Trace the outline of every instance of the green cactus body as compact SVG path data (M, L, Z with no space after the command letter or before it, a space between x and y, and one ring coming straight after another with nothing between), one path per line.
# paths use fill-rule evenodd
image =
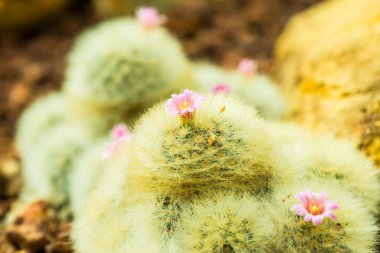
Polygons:
M132 252L126 250L125 245L131 236L130 227L125 221L127 207L125 199L129 197L129 188L127 184L129 176L127 170L119 164L129 165L129 156L122 155L109 162L96 188L89 196L78 213L74 216L75 221L72 228L72 237L75 242L75 248L78 252L87 253L105 253L109 252L118 253ZM147 245L146 241L139 247Z
M206 93L211 93L213 86L218 83L224 83L229 85L231 90L231 94L242 99L245 102L255 107L259 115L267 119L275 120L283 118L286 112L286 105L285 100L281 94L276 84L274 84L268 76L259 74L251 77L246 77L235 71L228 71L209 64L194 64L194 75L199 89Z
M237 74L235 71L231 71L225 70L214 65L205 63L197 63L193 65L194 73L194 77L197 84L197 88L205 94L211 93L213 86L218 83L224 83L229 85L232 90L231 94L235 94L237 92L236 75Z
M313 134L295 126L289 125L270 123L266 128L267 134L279 143L276 145L281 148L283 156L287 158L292 167L296 167L301 177L308 179L319 178L325 181L332 181L337 183L357 197L363 200L369 210L375 213L379 213L380 199L380 183L376 167L363 155L356 150L352 143L342 140L338 140L332 136L319 134Z
M63 124L48 131L41 140L32 152L23 158L24 169L23 171L25 182L25 186L23 190L23 195L24 199L42 199L59 206L63 205L68 202L68 177L71 172L73 163L79 154L93 141L95 137L90 135L86 129L74 124Z
M111 113L126 113L151 104L184 87L190 87L192 83L192 76L190 66L178 42L162 28L146 31L135 21L131 19L118 19L106 22L84 33L78 40L73 50L69 56L69 61L64 88L70 99L84 107L87 104L99 110L105 110Z
M240 75L236 77L241 80L235 81L238 85L238 90L236 91L236 95L255 107L260 115L267 119L274 120L282 119L285 115L287 110L287 106L284 98L280 92L278 86L266 75L262 74L258 74L250 78L246 78Z
M78 213L78 212L85 202L86 199L91 192L95 187L98 181L102 175L107 162L103 158L103 153L107 144L110 142L109 138L104 138L106 139L101 139L92 145L87 147L81 156L76 159L72 167L72 170L69 176L69 187L70 205L72 210L74 214Z
M149 191L157 193L163 196L178 196L182 198L190 198L204 192L226 189L241 191L245 190L255 194L265 194L272 190L273 182L279 183L283 179L281 175L281 164L274 165L271 149L264 132L261 127L262 122L257 117L251 107L246 106L235 99L222 96L210 96L200 110L196 112L193 122L183 125L178 118L170 116L165 110L164 105L160 104L147 112L137 124L135 130L135 138L131 166L132 187L138 191Z
M300 184L277 189L272 200L267 204L265 209L271 220L275 229L272 230L272 236L267 237L267 247L269 252L364 252L373 252L377 229L375 223L375 219L365 207L360 200L342 189L339 184L329 181L324 182L319 180L305 181ZM315 192L319 192L326 191L330 199L339 203L339 209L334 211L337 217L336 221L325 218L321 225L314 225L310 222L305 222L303 218L290 211L291 206L298 201L294 196L298 191L311 190Z
M226 195L219 194L209 199L203 199L191 204L182 215L181 223L170 248L170 253L179 252L195 253L196 252L204 253L215 252L237 252L242 253L261 252L265 252L264 247L265 237L269 235L272 228L264 214L259 201L248 195L242 196L230 194Z
M41 98L35 102L29 107L24 111L18 123L16 138L16 144L22 156L26 155L35 148L35 144L39 142L44 136L46 132L50 129L63 122L67 120L67 106L64 97L61 93L52 93L48 95Z

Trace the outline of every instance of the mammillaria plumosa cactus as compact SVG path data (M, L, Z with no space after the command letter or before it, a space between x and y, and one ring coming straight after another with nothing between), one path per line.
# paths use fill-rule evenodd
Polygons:
M23 173L25 181L25 185L22 194L25 200L43 199L55 205L60 206L65 205L68 201L68 179L71 172L73 163L77 156L96 138L84 128L80 125L69 123L64 123L47 132L39 142L39 145L34 147L34 151L23 157L23 162L24 166Z
M122 144L104 171L104 176L76 217L72 236L77 250L82 253L131 252L183 253L200 252L296 252L351 251L356 248L364 252L371 252L375 244L376 232L374 206L379 203L379 197L366 198L364 194L379 196L375 167L369 163L355 162L342 178L309 174L310 164L325 161L335 164L334 159L346 161L365 159L362 155L345 158L347 149L337 147L336 153L342 153L335 157L321 153L314 158L313 142L318 138L311 134L287 125L268 123L257 118L252 108L223 93L206 97L186 89L182 94L175 94L165 103L159 103L148 111L136 124L133 140ZM373 179L355 172L360 179L357 187L347 174L362 170L362 165L366 166L361 173L370 173ZM370 183L367 188L359 185L368 178ZM332 140L330 146L338 145L340 141ZM302 202L297 203L296 192Z
M72 167L72 172L69 176L69 185L70 205L74 214L78 212L89 194L94 189L97 182L102 175L106 166L107 161L117 154L126 141L130 141L132 135L125 124L117 124L112 131L112 142L109 144L109 138L104 138L99 140L88 147L81 156L77 159Z
M250 59L243 59L240 63L236 71L230 71L219 68L210 64L194 64L194 75L199 88L201 90L205 93L215 93L215 88L221 84L228 86L229 91L231 94L240 98L245 102L255 107L259 114L265 118L270 119L279 119L283 117L286 112L286 105L284 99L280 93L278 88L268 76L257 73L257 62Z
M178 90L182 89L181 85L190 86L192 82L192 71L178 41L174 38L163 28L158 27L165 19L153 8L143 7L137 13L137 20L129 18L122 18L105 22L84 33L77 41L69 56L64 89L72 104L80 104L79 109L85 109L90 106L93 112L100 111L105 115L110 114L128 115L136 111L144 109L153 103Z
M204 253L213 252L265 252L265 241L270 232L273 228L267 217L263 213L263 209L258 200L248 195L241 196L232 194L226 195L218 194L216 196L199 200L193 203L183 212L178 230L170 246L170 252Z
M271 192L273 182L281 181L281 174L271 153L271 148L261 127L262 122L258 119L253 108L245 105L236 99L222 95L210 96L206 101L202 102L202 97L196 92L185 90L183 94L175 95L166 103L168 114L161 103L154 107L141 118L136 126L133 153L131 161L131 175L133 179L134 188L141 188L141 191L151 191L163 194L192 196L201 192L224 189L248 190L256 195Z
M26 155L35 148L35 144L44 138L45 133L50 129L63 122L67 120L67 106L64 97L61 93L52 93L48 95L41 98L35 102L23 112L22 116L19 121L17 130L16 139L16 143L17 147L22 155Z
M359 199L365 204L367 209L375 213L379 213L380 199L379 200L380 188L379 174L373 163L367 159L364 155L359 153L351 142L344 140L338 140L332 136L325 134L311 133L295 125L280 123L271 123L266 126L267 134L272 138L275 143L275 147L282 156L286 157L292 167L297 167L297 170L303 178L309 179L318 178L324 181L329 181L334 182Z
M376 219L362 204L361 200L352 195L333 182L329 181L324 182L320 180L312 179L314 180L306 180L301 183L278 188L273 197L265 206L266 212L271 221L272 225L271 235L266 238L265 245L268 252L374 252L374 249L378 228L375 224Z

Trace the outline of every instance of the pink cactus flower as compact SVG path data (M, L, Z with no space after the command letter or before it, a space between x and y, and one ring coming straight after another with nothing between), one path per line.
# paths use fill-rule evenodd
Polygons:
M130 134L130 132L128 128L125 124L121 123L114 126L112 130L112 138L113 140L121 138Z
M112 130L112 142L108 145L107 145L103 155L103 159L107 160L119 153L124 143L131 140L132 138L132 134L129 130L127 126L124 124L116 124Z
M215 84L212 89L212 93L216 95L217 94L222 94L226 95L230 93L230 86L228 84L222 83L217 83L219 84Z
M295 212L298 216L305 216L304 219L307 222L311 221L315 225L319 225L323 223L324 216L333 220L336 220L336 215L331 211L338 209L339 205L334 201L328 200L328 196L326 192L315 193L311 191L307 191L303 192L298 192L295 197L302 203L296 204L291 207L291 211Z
M156 8L152 7L141 7L137 10L136 15L138 20L144 29L150 30L159 26L165 23L166 21L166 16L162 15L161 16L159 12Z
M181 116L187 118L191 118L195 112L196 110L201 108L201 104L206 100L206 97L196 92L186 89L185 89L183 93L179 94L172 94L170 99L167 100L166 105L166 110L170 115L177 116L175 115Z
M246 58L247 59L243 59L239 64L239 67L238 67L241 74L245 76L251 76L257 73L258 67L258 62L254 60Z

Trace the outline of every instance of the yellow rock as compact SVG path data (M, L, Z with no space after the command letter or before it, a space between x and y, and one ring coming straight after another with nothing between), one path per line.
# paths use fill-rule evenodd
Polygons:
M333 132L338 136L349 137L368 155L380 166L380 4L380 0L332 0L324 2L297 15L291 20L283 33L278 40L275 49L277 77L292 104L292 117L297 121L314 130L329 132Z

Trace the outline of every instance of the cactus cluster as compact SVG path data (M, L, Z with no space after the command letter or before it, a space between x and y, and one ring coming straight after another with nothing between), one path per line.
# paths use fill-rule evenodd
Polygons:
M294 126L260 119L281 119L286 111L285 103L276 87L268 77L257 73L257 64L248 58L241 62L237 71L226 71L210 65L191 64L182 51L178 42L159 26L166 20L155 9L144 7L137 12L137 21L130 18L121 18L103 23L80 36L68 58L68 65L62 92L51 95L36 103L25 112L18 126L17 141L23 162L25 185L21 198L26 201L41 197L65 211L70 205L74 215L72 238L77 251L81 253L109 253L150 252L154 253L229 252L240 253L261 252L373 252L378 231L375 218L379 215L380 187L377 169L348 142L329 136L307 132ZM125 125L115 125L111 139L105 137L112 126L120 122L134 124L133 135ZM182 94L172 94L195 85L208 96L186 89ZM165 103L160 101L171 94L171 98ZM134 122L147 107L142 117Z
M232 97L222 94L208 96L204 102L197 93L186 90L183 94L175 95L165 104L158 104L145 113L135 126L133 140L124 144L120 152L105 169L105 174L74 221L72 237L77 250L82 253L131 252L323 252L373 252L378 229L374 222L378 211L380 187L377 171L373 164L354 149L350 143L308 132L291 125L266 122L258 118L253 108ZM295 196L304 201L305 205L298 204ZM298 197L305 191L307 198Z
M88 146L84 152L77 158L71 166L72 168L72 173L69 174L68 183L69 187L70 205L74 214L79 211L87 196L90 192L103 173L103 169L105 166L107 161L105 161L102 157L103 152L109 141L108 137L103 139L100 139Z
M68 62L62 91L46 96L27 109L19 121L17 134L17 145L20 150L25 178L25 185L22 195L24 200L44 199L58 206L68 206L70 202L75 210L80 207L81 203L96 181L103 169L100 150L106 146L103 140L112 126L120 122L132 124L146 108L163 98L185 87L191 87L192 79L191 67L180 46L179 42L160 26L165 19L155 9L146 7L139 10L136 20L132 18L122 18L104 22L80 35L68 57ZM88 177L82 182L80 177Z

